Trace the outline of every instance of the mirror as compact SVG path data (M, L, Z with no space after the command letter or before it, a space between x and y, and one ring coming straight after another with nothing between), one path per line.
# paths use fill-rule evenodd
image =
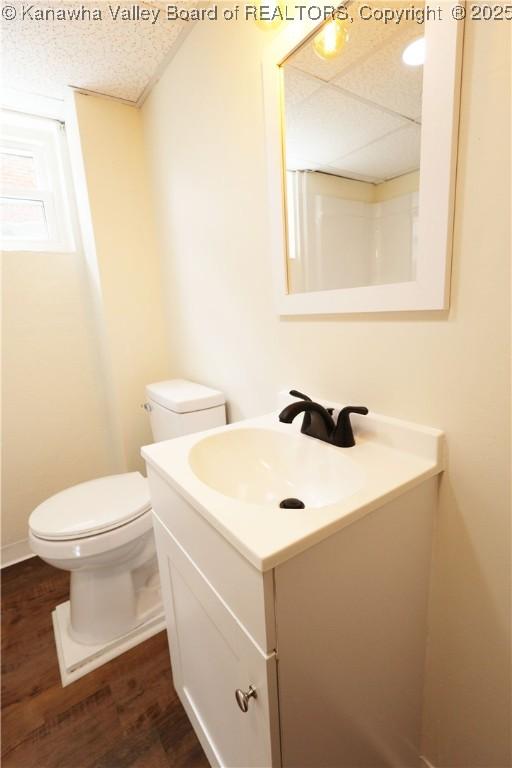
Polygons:
M289 291L293 293L415 281L418 241L418 220L424 39L422 26L414 19L397 24L384 24L369 18L368 4L351 3L338 20L330 21L283 62L284 129L287 238L287 271Z
M447 309L449 299L463 22L457 20L450 3L430 7L419 2L391 0L386 5L348 0L333 13L332 6L318 6L325 14L321 19L301 18L287 22L266 49L263 60L270 230L278 311L282 314L326 314Z

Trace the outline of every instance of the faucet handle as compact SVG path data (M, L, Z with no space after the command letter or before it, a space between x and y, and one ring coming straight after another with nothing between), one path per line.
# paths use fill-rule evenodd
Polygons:
M334 440L333 439L334 444L340 447L351 447L355 445L355 441L349 414L354 413L364 415L368 415L368 408L357 406L346 406L340 410L335 431Z
M307 401L311 401L310 397L294 389L293 389L289 391L289 394L293 396L301 399Z
M296 390L291 390L290 389L289 394L293 396L301 399L305 401L312 401L312 399L308 396ZM331 407L327 407L329 408L326 408L327 412L332 416L334 412L335 409Z
M340 415L345 414L349 415L350 413L354 413L362 415L367 415L369 411L367 407L355 406L347 406L340 410Z

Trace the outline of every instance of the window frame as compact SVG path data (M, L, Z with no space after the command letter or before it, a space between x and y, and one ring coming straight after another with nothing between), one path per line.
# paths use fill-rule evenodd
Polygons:
M34 157L34 161L38 186L35 190L8 188L0 178L0 198L11 200L28 200L42 203L48 232L48 238L1 238L1 246L4 251L43 252L72 252L76 250L72 229L71 212L69 202L69 175L66 171L66 149L63 123L54 119L21 114L7 109L2 109L2 131L0 139L0 149L2 153Z

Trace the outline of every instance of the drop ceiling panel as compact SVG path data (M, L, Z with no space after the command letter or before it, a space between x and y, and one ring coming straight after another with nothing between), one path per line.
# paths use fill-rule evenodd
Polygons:
M420 150L421 130L419 126L411 124L401 129L381 138L369 145L335 161L330 164L338 169L340 174L349 176L353 174L360 175L370 178L376 183L393 178L418 169L420 165Z
M410 67L402 62L402 53L408 44L422 35L423 27L412 20L387 25L376 21L362 21L358 13L363 3L352 3L349 7L354 23L348 25L349 39L338 56L328 61L320 59L314 51L311 38L285 62L286 148L286 166L291 170L315 169L377 182L419 168L419 152L422 94L423 67ZM410 4L389 0L385 8L410 8Z
M344 94L336 88L327 85L314 93L306 100L297 105L286 110L286 149L288 169L303 168L311 168L314 163L328 163L334 158L341 157L404 125L406 121L362 102L355 98Z
M333 81L337 85L386 108L415 120L421 120L423 68L404 65L401 58L402 52L410 42L418 37L418 31L415 25L392 36L386 44L355 66L335 77Z
M330 60L321 59L315 52L312 45L308 44L294 53L289 60L295 67L311 74L325 81L329 81L383 44L393 35L394 31L392 26L375 23L358 21L357 11L351 5L350 10L354 18L354 24L347 24L349 39L340 55ZM358 6L363 4L358 2Z
M286 96L286 102L287 108L295 106L306 99L322 87L323 83L316 78L302 72L291 67L284 68L284 84Z
M136 102L167 59L187 26L185 22L166 21L165 4L157 2L120 3L121 9L127 11L137 7L161 11L158 20L154 25L149 21L114 20L109 11L109 4L105 2L91 3L66 2L34 4L34 8L85 9L100 8L102 13L102 20L47 21L23 20L22 6L31 5L14 0L10 3L17 9L16 19L2 25L2 65L4 82L16 89L61 98L66 86L72 86Z

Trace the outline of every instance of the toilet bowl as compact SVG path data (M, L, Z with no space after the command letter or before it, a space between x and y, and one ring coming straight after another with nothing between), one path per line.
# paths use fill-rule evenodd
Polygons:
M29 518L29 540L32 551L51 565L70 572L70 615L69 634L76 642L93 645L106 643L129 632L146 621L161 610L157 565L152 524L152 512L147 481L138 471L100 478L74 486L55 495L37 507Z
M165 628L152 521L149 486L146 479L137 471L95 479L66 489L46 500L33 511L29 520L29 542L32 552L54 567L70 572L70 601L57 606L52 615L62 683L66 685ZM144 409L148 412L154 442L165 440L225 424L225 399L221 392L190 381L174 379L147 385Z

